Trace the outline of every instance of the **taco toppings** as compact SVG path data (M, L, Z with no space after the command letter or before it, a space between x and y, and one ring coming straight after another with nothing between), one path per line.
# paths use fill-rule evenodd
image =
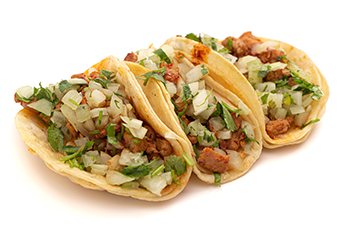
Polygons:
M159 49L152 48L140 50L135 53L129 53L125 59L139 64L146 67L151 71L137 78L142 79L146 86L148 78L153 78L163 83L171 98L174 108L176 114L184 132L193 146L194 156L201 170L207 173L210 172L215 174L217 183L220 183L220 174L228 170L243 170L243 162L248 153L249 149L253 143L258 143L254 138L254 131L252 125L248 122L242 119L242 115L250 114L250 110L241 102L242 109L233 108L227 101L207 85L205 77L210 73L207 67L203 64L195 66L186 59L180 52L176 53L170 45L164 45Z
M277 138L281 135L288 132L289 128L304 128L305 125L316 122L318 119L307 122L308 117L312 109L312 102L320 99L323 95L321 88L317 85L311 83L312 79L309 73L303 70L294 62L290 60L277 41L269 41L263 42L248 31L237 38L229 36L220 43L217 39L205 34L201 37L197 37L191 33L185 37L201 42L206 46L220 53L221 55L234 64L253 86L261 102L262 109L265 116L266 130L267 134L273 139Z
M182 185L177 178L186 172L186 160L179 156L175 155L171 144L157 133L154 129L140 118L131 101L128 100L123 86L116 82L114 73L106 70L98 71L91 67L88 74L80 74L74 75L68 80L63 80L46 88L40 84L38 89L27 86L18 88L15 94L15 102L19 103L26 109L34 113L47 127L47 140L53 150L59 153L59 160L64 163L69 163L71 169L75 167L84 171L106 177L107 183L131 189L144 188L161 197L163 188L173 184Z

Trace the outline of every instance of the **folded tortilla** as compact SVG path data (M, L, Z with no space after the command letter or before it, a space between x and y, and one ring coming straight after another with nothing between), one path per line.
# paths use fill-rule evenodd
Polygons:
M67 177L72 181L86 188L97 190L105 190L111 193L123 196L129 196L138 199L149 201L164 201L175 197L184 189L188 182L193 169L186 164L187 171L182 175L177 177L181 185L173 183L165 187L162 191L160 196L140 187L135 189L127 188L122 188L121 186L108 184L105 176L83 171L76 167L71 168L68 163L61 162L59 159L63 155L54 151L48 142L47 135L47 128L37 116L31 111L23 109L15 116L15 124L22 139L28 147L29 152L40 157L50 169L59 174ZM115 72L118 83L124 86L127 97L131 102L142 120L151 126L157 134L161 136L171 144L172 148L172 153L178 156L182 156L185 152L190 153L190 149L186 141L176 135L158 118L133 75L123 61L113 56L109 56L86 71L88 74L92 70L100 71L103 69L108 71Z
M217 82L236 95L252 110L253 114L259 122L259 126L262 133L264 147L269 148L275 148L288 145L297 144L305 141L315 124L310 124L303 128L297 127L290 127L286 133L279 135L275 138L271 138L266 131L266 119L261 106L261 102L256 92L245 76L230 62L219 53L193 40L182 37L174 37L167 40L165 44L171 45L175 50L179 50L188 59L195 64L206 64L210 72L212 78ZM321 89L323 93L323 97L319 100L315 100L311 103L312 109L306 121L310 122L316 119L320 119L325 112L326 104L329 97L329 88L326 80L319 70L306 53L286 43L280 41L257 37L263 42L270 41L277 42L282 50L286 53L288 58L297 64L301 69L310 74L313 84L318 85Z
M162 121L173 131L187 141L188 145L193 149L193 146L183 128L180 122L173 103L172 104L171 96L163 83L152 78L149 79L145 86L144 81L138 78L138 82L143 89L146 96L154 110ZM246 174L260 156L262 148L262 137L258 125L258 123L252 113L246 115L242 115L243 120L247 122L251 125L254 132L254 139L258 142L250 142L252 143L249 149L237 152L239 158L236 167L231 165L227 170L222 173L220 183L223 184L234 180ZM224 88L217 82L212 79L209 74L202 78L205 82L205 90L211 90L211 95L215 97L218 102L224 102L232 108L234 109L238 109L238 105L243 103L238 97L228 90ZM192 150L192 158L195 164L193 171L201 180L207 183L212 184L216 183L214 172L200 165L196 159L196 153ZM185 58L180 58L174 55L171 59L173 65L179 66L180 74L184 75L188 70L194 68L194 65ZM139 77L151 71L135 62L126 62L126 63L135 76ZM177 54L176 49L173 54ZM235 161L232 157L230 161ZM185 78L182 77L182 83Z

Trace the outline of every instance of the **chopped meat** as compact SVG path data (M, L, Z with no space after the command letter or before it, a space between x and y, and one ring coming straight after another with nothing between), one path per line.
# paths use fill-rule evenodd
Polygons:
M272 63L281 61L281 59L284 54L284 52L280 50L278 50L274 48L268 48L268 50L261 53L256 56L261 60L262 63Z
M85 79L86 77L87 76L83 73L79 73L81 74L76 74L71 76L71 79Z
M172 151L172 147L170 143L166 140L161 138L156 138L156 146L160 153L163 157L168 156L170 155Z
M260 44L262 43L261 40L256 37L252 35L251 31L249 31L244 33L239 37L239 38L247 47L249 50L249 54L252 52L250 52L252 48L255 44Z
M145 151L147 147L147 142L145 138L143 139L134 138L132 135L124 131L123 138L125 142L125 146L129 148L133 153L142 152L140 151Z
M219 148L223 150L233 150L237 151L241 145L243 148L245 144L245 139L246 137L243 131L241 130L237 130L233 132L231 138L229 139L224 140L220 140L219 144Z
M222 173L226 171L227 170L230 157L226 155L221 154L214 151L213 148L209 147L204 149L203 150L199 157L197 163L201 166L214 172Z
M145 136L146 136L146 140L149 142L153 142L154 141L156 137L156 133L155 132L151 126L145 124L144 126L147 130L147 132Z
M291 125L293 124L294 120L292 117L286 117L285 119L281 119L273 120L269 121L266 125L266 130L268 135L273 139L278 138L276 137L287 132Z
M238 129L242 127L241 126L242 120L243 120L241 115L236 116L236 113L232 112L231 111L231 115L234 121L236 126Z
M197 144L195 143L199 143L198 142L197 136L193 136L190 134L187 136L192 145Z
M201 64L203 62L207 62L208 56L211 51L211 49L203 45L203 44L198 43L194 45L192 51L191 49L191 53L194 59L198 61L195 62L195 64Z
M293 77L289 77L288 81L289 79L288 86L291 87L295 85L299 85L295 82L294 83Z
M90 79L95 80L93 79L100 78L100 72L94 71L92 72L91 72L89 76L90 76Z
M249 49L247 45L240 39L235 38L230 36L230 37L225 38L222 42L222 45L232 52L230 53L234 56L239 57L237 58L245 56L249 54Z
M279 80L283 78L285 75L288 76L290 75L290 71L286 69L278 69L280 70L271 71L267 73L267 75L264 79L264 81L270 82L274 82Z
M159 154L159 150L158 152L157 147L155 143L153 142L147 142L147 146L146 151L147 154Z
M137 62L138 58L138 55L133 52L129 53L128 53L124 59L124 61Z
M180 76L179 75L179 69L178 67L173 65L173 63L169 64L165 63L167 62L162 62L161 66L159 67L166 67L166 71L164 75L165 82L166 81L173 82L176 86L178 79L179 81Z

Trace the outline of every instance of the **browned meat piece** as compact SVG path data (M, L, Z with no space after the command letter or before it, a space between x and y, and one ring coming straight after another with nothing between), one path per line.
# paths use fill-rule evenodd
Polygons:
M260 59L262 63L272 63L282 61L284 60L281 60L283 55L284 55L283 51L278 50L273 48L268 48L268 50L261 53L257 55L259 59Z
M266 78L265 76L264 81L274 82L283 78L285 75L288 76L290 75L290 71L286 69L278 69L280 70L272 71L268 72Z
M128 53L124 59L124 61L137 62L138 58L138 55L133 52L129 53Z
M288 81L289 79L288 86L290 86L291 87L295 85L299 85L295 82L294 83L293 77L289 77Z
M234 56L239 57L237 58L245 56L249 54L249 49L247 45L240 39L235 38L230 36L230 37L225 38L222 42L222 45L232 52L230 53Z
M147 146L146 151L147 154L159 154L159 151L158 151L155 143L151 142L147 142Z
M249 54L252 52L250 52L252 48L255 44L260 44L262 43L260 39L259 39L253 35L251 35L253 34L249 31L244 33L238 38L243 41L248 48L249 50Z
M214 151L213 148L209 147L203 150L199 157L197 163L201 166L214 172L222 173L226 171L227 170L230 157L226 155L223 155Z
M156 146L160 153L163 157L168 156L172 153L172 147L170 143L166 140L161 138L156 138Z
M233 150L237 151L241 145L243 147L245 144L245 139L246 137L243 131L241 130L237 130L233 132L231 138L229 139L224 140L220 140L219 144L219 148L223 150Z
M125 142L125 146L130 149L133 153L142 152L140 151L145 151L147 147L147 141L144 137L144 139L133 138L135 137L131 136L133 135L126 132L124 132L123 137L123 138Z
M152 127L148 125L144 124L143 126L147 129L147 132L145 136L146 136L146 140L149 142L153 142L155 140L156 136L156 134Z
M188 136L187 136L192 145L196 144L198 141L197 136L193 136L189 134Z
M292 124L293 124L294 120L292 117L286 117L285 119L281 119L273 120L269 121L266 125L266 130L268 135L273 139L277 138L280 135L286 133Z
M100 78L100 73L96 71L92 71L94 72L91 72L89 76L90 76L90 79L95 80L93 79Z
M162 62L162 63L160 67L166 67L166 71L164 77L165 81L173 82L176 86L178 79L179 81L180 76L179 75L179 68L171 63L172 64L167 64L166 62Z
M231 115L234 121L236 126L237 126L238 129L241 128L241 124L243 119L242 119L241 115L236 116L236 114L232 112L231 111Z

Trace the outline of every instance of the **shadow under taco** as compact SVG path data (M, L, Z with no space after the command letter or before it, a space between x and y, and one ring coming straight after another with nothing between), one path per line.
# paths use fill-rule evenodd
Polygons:
M191 33L184 37L174 37L167 40L165 44L171 45L174 49L179 51L194 64L205 64L208 68L213 79L238 96L251 110L258 121L263 137L264 147L273 148L304 142L316 123L320 120L325 112L326 103L329 97L329 87L323 75L306 53L284 42L253 36L250 32L246 32L238 38L228 37L222 41L205 34L199 37Z
M168 200L178 195L187 186L192 169L187 162L191 151L186 141L179 137L163 124L152 109L147 99L129 69L124 62L113 56L110 56L91 67L84 73L73 75L69 80L63 80L46 88L33 88L29 86L18 88L15 95L15 101L20 103L24 108L15 116L15 123L20 135L32 154L38 155L50 169L78 184L86 188L98 190L105 190L114 194L150 201L161 201Z
M158 49L152 47L127 54L125 61L138 80L155 112L164 123L178 135L185 139L192 148L192 157L195 165L193 171L201 180L211 184L220 184L229 182L245 174L259 157L262 149L262 140L257 121L249 109L239 98L212 79L206 65L195 66L179 52L167 44Z

